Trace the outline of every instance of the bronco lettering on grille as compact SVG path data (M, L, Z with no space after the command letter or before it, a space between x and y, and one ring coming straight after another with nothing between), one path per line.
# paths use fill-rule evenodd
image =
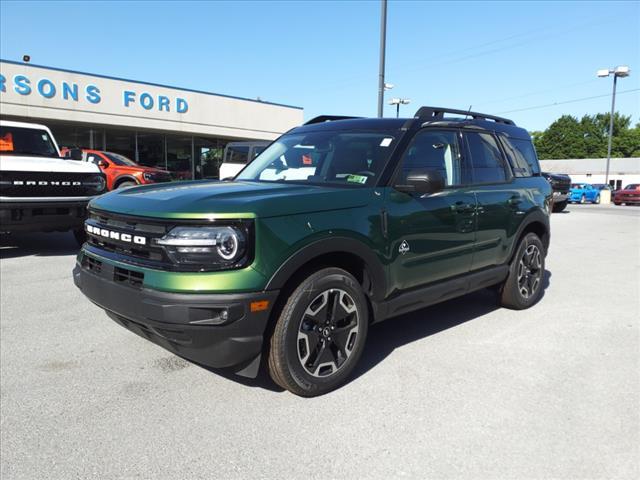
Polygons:
M87 232L97 236L120 241L128 243L132 243L140 245L146 245L147 241L146 237L133 235L110 230L95 226L87 224L86 227Z

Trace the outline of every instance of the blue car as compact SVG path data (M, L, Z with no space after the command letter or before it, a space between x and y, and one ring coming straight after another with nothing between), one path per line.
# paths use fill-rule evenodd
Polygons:
M572 203L581 203L583 204L587 202L598 204L600 203L600 191L601 190L590 184L582 183L571 184L568 201Z

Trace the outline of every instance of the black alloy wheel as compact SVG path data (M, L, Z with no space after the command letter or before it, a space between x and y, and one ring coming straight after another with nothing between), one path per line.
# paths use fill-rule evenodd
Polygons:
M522 255L518 264L518 287L521 295L526 300L532 297L540 286L542 279L542 255L537 245L532 244L527 246Z
M359 327L358 312L353 298L345 291L341 289L330 289L324 291L311 301L302 318L298 329L297 344L298 359L307 373L315 377L320 377L330 375L336 372L341 368L352 353L356 343Z
M285 304L279 312L270 338L267 365L269 373L275 383L297 395L308 397L324 394L342 385L354 369L363 351L368 329L369 313L367 300L360 284L350 273L342 269L330 267L311 274L305 279L287 296Z

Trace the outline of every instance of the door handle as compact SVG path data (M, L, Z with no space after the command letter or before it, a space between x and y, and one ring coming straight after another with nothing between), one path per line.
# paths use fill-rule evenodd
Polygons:
M468 213L473 212L474 208L475 210L475 205L461 201L457 201L456 203L451 206L452 210L456 213Z
M517 206L522 203L522 199L519 195L515 195L511 197L510 197L508 201L508 204L512 206Z

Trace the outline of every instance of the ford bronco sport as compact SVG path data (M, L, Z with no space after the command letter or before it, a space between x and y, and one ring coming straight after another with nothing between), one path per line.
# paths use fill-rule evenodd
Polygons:
M361 357L370 324L486 287L496 290L501 305L516 310L530 307L541 298L549 238L549 210L553 190L541 174L529 134L509 120L479 113L423 106L411 119L374 119L319 117L287 132L250 163L230 182L196 181L178 184L139 186L107 194L91 202L86 228L88 239L78 256L73 276L80 290L119 324L183 357L210 367L227 367L240 375L256 377L262 359L272 379L280 386L302 396L320 395L344 383Z

